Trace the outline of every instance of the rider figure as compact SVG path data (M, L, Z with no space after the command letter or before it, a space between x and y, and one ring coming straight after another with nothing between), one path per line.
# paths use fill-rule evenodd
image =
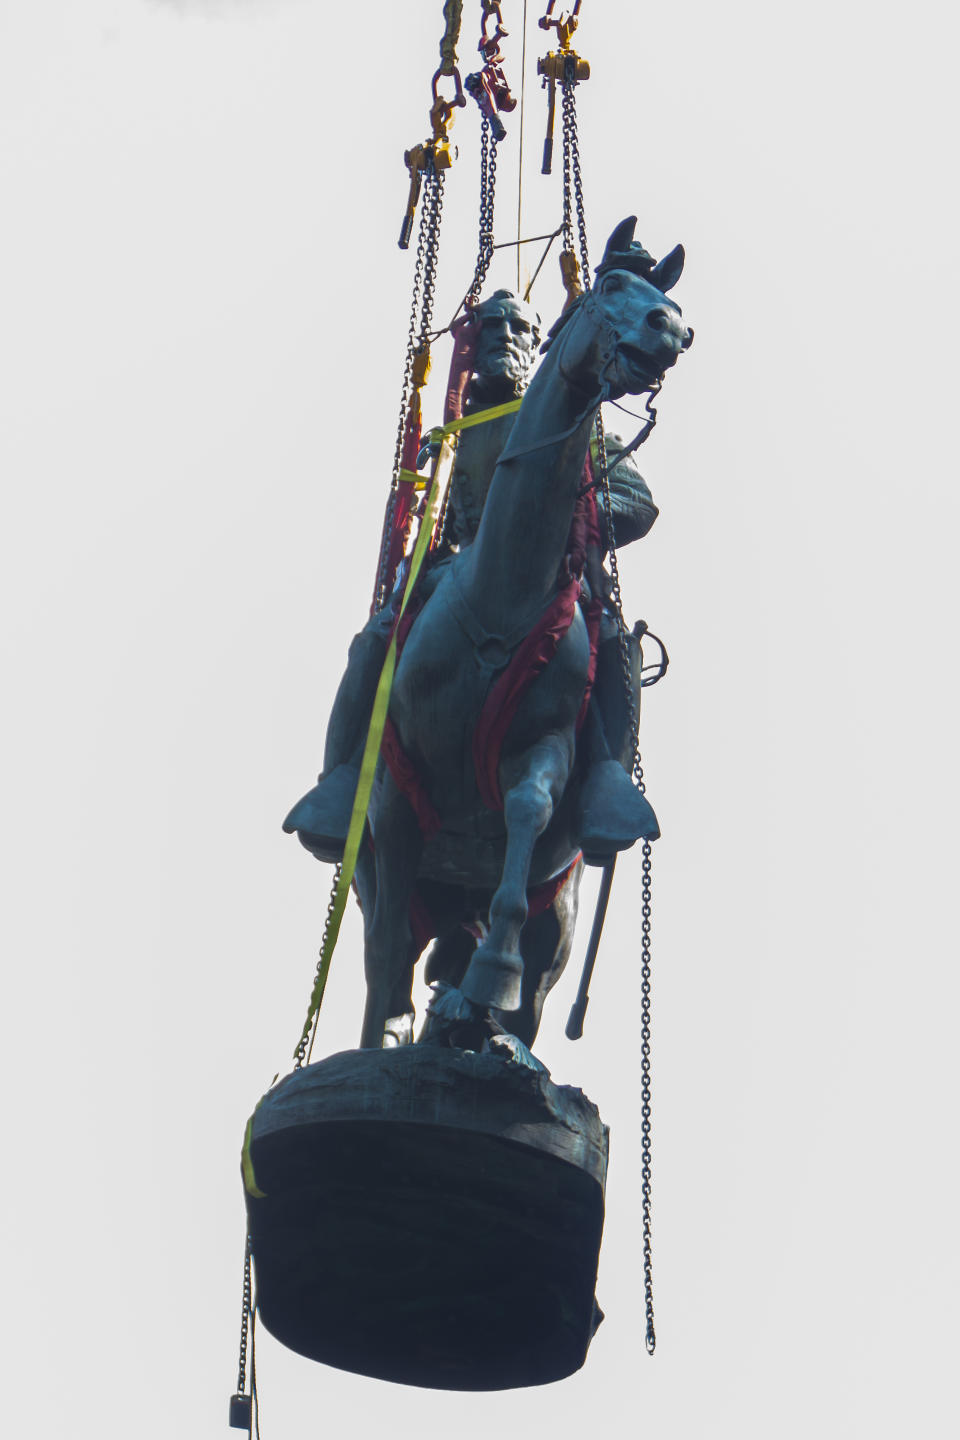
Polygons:
M578 746L583 766L580 808L580 843L587 863L603 863L648 830L650 811L628 777L632 746L614 615L605 608L602 619L593 696ZM328 725L323 770L316 786L295 805L282 826L319 859L335 862L342 858L373 701L395 615L390 601L354 639ZM540 319L531 306L503 288L475 308L474 316L480 325L464 414L476 413L520 397L525 390L540 340ZM506 446L515 418L515 411L461 432L451 482L443 550L434 563L434 572L442 571L453 549L463 550L475 537L498 458ZM608 478L617 548L645 535L658 515L649 490L630 456L612 467ZM610 545L600 507L603 554L588 552L585 579L590 588L609 598L609 578L601 562ZM436 577L427 570L418 583L429 593ZM607 432L612 450L621 449L622 441Z

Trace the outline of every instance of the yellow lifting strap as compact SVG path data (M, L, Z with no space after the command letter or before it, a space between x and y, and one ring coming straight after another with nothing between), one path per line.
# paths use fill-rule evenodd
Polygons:
M429 432L431 440L439 441L446 436L451 436L517 411L520 407L521 399L515 399L474 414L455 419L440 427L436 427ZM416 489L421 490L426 489L430 478L402 467L399 474L399 479L413 484Z
M519 410L523 397L471 414L452 420L439 429L446 435L450 435L483 424Z
M323 998L332 957L337 941L362 839L385 724L396 663L396 633L391 638L377 688L360 770L338 883L334 895L329 922L301 1040L307 1040ZM433 534L441 493L445 493L452 467L456 445L445 435L440 451L434 462L426 503L411 561L398 616L402 618L415 586Z
M363 835L389 704L396 664L396 635L391 638L377 688L362 760L340 872L306 1019L301 1038L301 1044L309 1040L314 1020L321 1006L334 950L336 946ZM518 411L522 400L517 399L480 412L453 420L431 432L431 437L440 441L440 446L430 477L426 502L413 552L398 616L402 617L413 592L432 538L441 500L448 486L456 452L456 433Z
M258 1187L251 1154L253 1132L256 1110L249 1119L246 1126L241 1154L241 1162L244 1187L248 1194L255 1198L265 1198L266 1193ZM256 1108L262 1103L262 1098Z

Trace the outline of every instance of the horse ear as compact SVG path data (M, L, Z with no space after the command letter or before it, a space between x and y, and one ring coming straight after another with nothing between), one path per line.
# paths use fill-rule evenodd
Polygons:
M637 223L637 216L630 216L623 220L615 229L607 243L604 255L604 260L614 255L629 252L633 239Z
M666 293L676 284L680 277L684 266L685 253L682 245L677 245L669 254L659 261L647 277L650 283L657 287L662 293Z

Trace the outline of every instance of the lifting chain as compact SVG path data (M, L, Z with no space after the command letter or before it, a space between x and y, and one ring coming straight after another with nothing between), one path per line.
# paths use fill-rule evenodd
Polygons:
M641 1030L642 1228L646 1326L645 1341L647 1352L652 1355L656 1347L652 1287L651 1090L651 921L652 875L651 842L644 838L642 852ZM611 582L611 598L615 614L619 656L633 742L633 780L642 794L646 790L639 744L639 714L633 679L629 639L623 612L608 464L601 414L598 410L595 422L600 494L607 533ZM636 445L647 438L656 420L648 401L649 421Z
M252 1249L251 1237L248 1232L245 1243L241 1324L237 1389L236 1393L230 1397L229 1422L230 1428L247 1430L249 1436L253 1430L254 1407L257 1398L254 1347L255 1308L253 1303L251 1271ZM248 1343L250 1348L252 1376L250 1394L247 1393L247 1367ZM259 1437L259 1413L256 1417L256 1432Z
M548 94L547 128L541 169L544 175L552 172L553 144L557 87L561 92L562 112L563 185L561 273L569 304L589 286L590 281L576 107L576 86L590 77L590 64L571 49L570 40L578 24L579 0L569 15L553 16L555 0L549 0L546 13L539 21L540 29L556 29L559 48L538 60L537 71ZM579 263L576 255L573 217L575 211L580 255Z
M433 313L443 204L444 173L429 162L425 178L425 193L419 228L412 298L403 376L401 402L390 494L386 510L372 608L372 614L386 605L389 580L387 569L391 534L397 500L406 423L414 385L422 383L426 373ZM328 906L306 1021L294 1052L294 1071L310 1061L329 962L328 945L334 918L342 865L337 863L334 870Z
M565 75L561 85L562 108L563 178L563 216L562 227L564 252L575 262L573 221L573 210L575 205L580 258L580 272L577 278L581 288L590 286L590 274L582 180L575 92L577 81L575 75Z
M445 32L440 44L441 63L431 79L432 104L429 113L431 135L425 142L413 146L403 154L409 172L410 186L398 244L401 249L408 249L423 180L432 174L436 177L453 165L457 152L450 140L450 129L453 123L454 110L467 104L457 63L457 51L462 15L462 0L446 0L443 11L446 24ZM443 77L452 77L455 87L453 99L447 99L439 93L439 83Z
M497 136L491 133L491 122L484 113L481 123L481 148L478 256L475 271L466 300L468 307L478 303L494 250L494 218L497 154Z
M417 356L429 353L430 325L432 320L443 196L444 173L430 165L426 175L426 194L420 216L413 285L390 494L385 521L371 610L372 615L383 607L387 599L389 546L402 461L404 438Z
M335 867L313 986L311 996L307 1019L294 1053L294 1071L300 1070L305 1062L309 1063L314 1041L320 1005L314 1005L314 998L324 979L323 972L324 963L335 907L342 867L342 863L338 862Z

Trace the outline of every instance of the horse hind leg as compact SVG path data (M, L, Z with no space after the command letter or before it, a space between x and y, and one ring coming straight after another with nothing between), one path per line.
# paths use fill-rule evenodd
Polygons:
M507 837L503 874L491 904L488 932L471 959L460 990L470 1002L487 1010L517 1011L522 998L523 960L520 949L520 934L527 917L526 895L534 847L549 823L568 777L572 760L572 747L563 735L551 733L530 749L516 767L520 778L506 791L504 807Z
M361 1048L382 1048L387 1022L398 1016L397 1005L401 1005L406 1015L409 998L409 979L418 954L411 932L409 912L410 898L416 879L423 843L417 819L409 803L387 774L384 779L377 815L375 840L376 894L372 914L365 926L365 969L367 996L360 1041ZM401 1037L392 1035L387 1044Z

